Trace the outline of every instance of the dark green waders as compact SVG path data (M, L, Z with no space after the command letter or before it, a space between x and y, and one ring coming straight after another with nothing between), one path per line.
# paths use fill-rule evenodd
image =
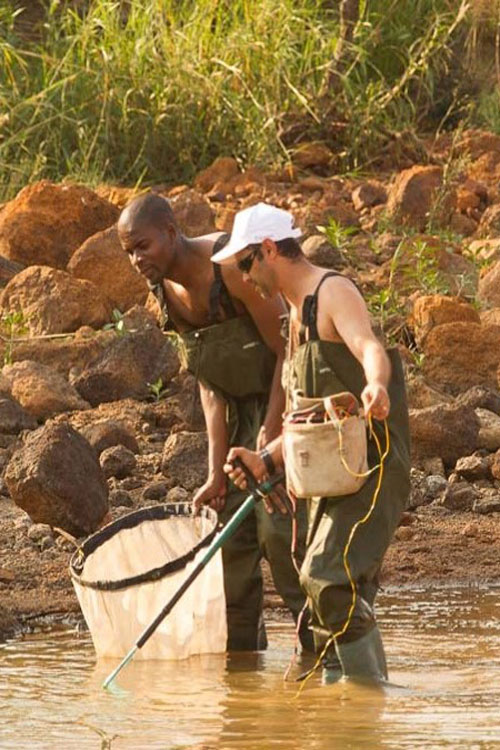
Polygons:
M227 418L230 446L243 446L254 450L258 433L265 417L275 365L275 356L266 346L250 316L245 315L214 323L208 327L180 334L180 353L185 367L198 379L225 399L227 406ZM229 650L258 650L266 648L267 642L262 613L263 603L263 584L260 563L263 556L268 560L277 590L296 621L304 606L306 598L300 586L298 574L291 557L292 535L292 519L276 511L269 515L260 502L223 549L224 578L227 609ZM220 273L220 267L214 264L215 281L210 296L212 321L216 316L213 308L223 306L227 315L236 315ZM297 525L296 560L299 568L304 558L307 523L307 512L304 503L297 509ZM247 497L247 492L238 490L229 483L225 506L219 516L222 522L226 522ZM309 618L307 614L302 618L300 637L303 649L314 651L312 634L308 627ZM159 299L166 321L168 320L164 296L160 292Z
M335 648L345 676L386 677L385 661L373 607L378 586L377 577L386 551L405 507L410 488L410 449L408 416L402 364L397 350L388 350L393 372L389 388L391 408L388 424L390 439L390 451L384 463L383 481L374 509L367 522L357 528L348 552L348 563L356 589L356 602L348 627L336 640ZM301 583L309 598L316 646L319 652L330 636L344 629L353 598L351 585L344 564L343 556L352 527L367 513L372 503L378 479L377 469L357 494L327 498L314 498L308 501L309 525L306 555L301 571ZM309 338L298 346L292 358L291 367L294 386L310 397L321 397L348 390L359 399L366 382L362 367L344 344L319 340L316 325L317 297L318 288L303 311L303 329L309 329ZM379 455L374 440L368 440L368 463L371 468L379 463ZM373 426L384 452L385 448L384 424L374 419ZM377 656L377 669L369 663L374 652ZM335 654L330 649L331 662L335 662Z

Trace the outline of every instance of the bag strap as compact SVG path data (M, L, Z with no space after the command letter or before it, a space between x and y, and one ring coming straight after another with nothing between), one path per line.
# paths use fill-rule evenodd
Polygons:
M222 307L227 317L232 318L237 317L237 313L228 290L223 279L221 266L217 263L213 263L214 279L209 292L209 321L211 325L216 324L219 320L219 308ZM229 234L225 233L218 238L215 242L212 251L212 256L227 244L229 238Z
M303 303L302 314L302 322L300 327L299 338L301 344L308 340L318 340L319 336L317 326L318 298L319 292L322 285L327 278L342 275L334 271L329 271L322 276L313 294L306 296Z

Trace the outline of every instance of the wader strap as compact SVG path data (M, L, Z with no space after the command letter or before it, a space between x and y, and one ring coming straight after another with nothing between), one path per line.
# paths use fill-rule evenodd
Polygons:
M213 263L214 275L214 280L211 287L209 295L209 320L211 325L216 324L219 320L219 308L222 307L227 318L232 318L237 317L237 313L234 307L231 297L223 280L222 275L222 270L220 264ZM220 236L214 244L212 254L214 255L226 245L230 235L226 233Z
M307 295L304 300L302 311L302 321L299 333L299 341L302 345L307 340L319 340L317 325L318 296L321 287L323 283L327 278L342 275L333 271L331 271L324 274L312 295Z

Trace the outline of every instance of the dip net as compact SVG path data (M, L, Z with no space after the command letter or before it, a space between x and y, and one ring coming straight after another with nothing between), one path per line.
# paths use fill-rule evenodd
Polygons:
M127 514L88 537L71 558L70 572L75 590L98 656L122 658L180 586L203 556L217 529L217 516L210 508L203 508L200 515L193 516L188 502L153 506ZM195 654L218 653L226 651L227 629L221 553L219 549L153 635L137 653L139 659L183 659Z

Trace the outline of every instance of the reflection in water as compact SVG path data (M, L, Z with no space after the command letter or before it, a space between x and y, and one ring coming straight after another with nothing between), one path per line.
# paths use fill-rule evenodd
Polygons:
M292 627L270 623L271 648L265 653L195 657L181 662L133 662L121 672L114 692L104 692L100 686L115 662L96 663L89 636L57 631L10 642L0 648L0 750L65 748L83 750L107 747L100 737L119 735L108 745L114 750L184 750L303 750L412 750L418 749L488 750L500 747L500 721L497 714L500 701L500 591L476 589L461 591L405 592L386 593L380 597L380 620L391 669L391 686L379 691L345 683L322 688L315 678L297 700L297 683L282 683L293 642Z

